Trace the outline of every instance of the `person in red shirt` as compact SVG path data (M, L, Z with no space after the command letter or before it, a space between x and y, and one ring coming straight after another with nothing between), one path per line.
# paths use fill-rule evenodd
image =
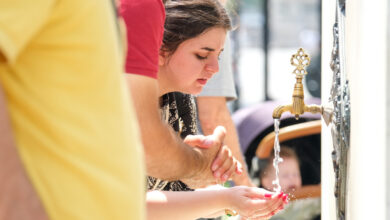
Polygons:
M222 144L225 134L224 129L218 129L210 136L201 136L183 141L178 137L169 125L161 120L158 103L160 94L157 79L159 53L164 31L165 12L163 2L159 0L120 0L120 13L126 25L127 33L127 45L128 49L125 64L126 78L136 110L144 146L147 175L166 180L191 179L191 187L198 187L214 183L218 181L223 181L223 174L227 173L229 178L232 174L231 170L235 170L237 174L242 172L241 166L232 155L229 149Z

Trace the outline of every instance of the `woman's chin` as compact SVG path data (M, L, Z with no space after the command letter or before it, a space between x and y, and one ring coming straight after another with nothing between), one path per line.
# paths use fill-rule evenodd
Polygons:
M194 95L198 95L202 92L200 91L198 92L188 92L188 94Z
M203 86L199 86L201 87L197 87L195 88L189 89L183 92L185 93L193 95L197 95L200 94L203 88Z
M192 93L194 95L198 95L202 92L203 88L203 85L201 88L197 90Z

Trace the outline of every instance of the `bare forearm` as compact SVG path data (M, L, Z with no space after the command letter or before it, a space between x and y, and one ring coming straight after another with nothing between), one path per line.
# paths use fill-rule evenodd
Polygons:
M34 220L48 219L47 216L37 195L27 176L21 161L13 139L9 118L2 89L0 84L0 164L1 162L0 171L0 219L15 220L19 219Z
M203 169L201 162L202 160L200 152L195 148L185 145L182 141L169 126L161 122L152 124L153 122L149 120L140 123L140 126L149 127L153 127L153 133L148 129L140 129L143 133L142 138L144 142L145 155L147 167L147 173L152 176L167 180L174 180L190 178L198 172Z
M240 175L234 175L233 178L234 182L238 185L242 185L253 186L248 174L246 167L244 158L240 148L237 132L229 111L226 105L226 99L223 97L197 97L198 108L199 118L203 132L206 135L210 134L216 126L221 125L225 127L227 132L226 134L225 143L231 150L234 156L244 167L244 172Z
M201 155L198 150L187 145L177 136L170 126L161 120L158 104L158 88L157 81L154 79L133 74L126 74L126 79L131 91L133 102L136 110L144 147L147 170L148 175L167 180L174 180L188 178L194 175L201 170L205 168L205 164L202 160Z
M147 210L148 220L152 220L159 219L157 220L188 219L190 220L202 217L213 215L213 216L226 208L227 199L225 199L227 190L203 190L205 191L183 192L164 192L158 191L148 192L147 197Z

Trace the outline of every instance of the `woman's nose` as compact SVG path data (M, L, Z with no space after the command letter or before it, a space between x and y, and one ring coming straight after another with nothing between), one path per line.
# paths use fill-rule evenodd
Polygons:
M218 57L214 58L209 60L211 61L207 63L205 67L205 70L210 73L213 74L217 73L219 70L219 62Z

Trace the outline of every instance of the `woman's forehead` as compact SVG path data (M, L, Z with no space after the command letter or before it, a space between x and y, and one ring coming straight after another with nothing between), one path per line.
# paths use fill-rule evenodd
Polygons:
M212 52L215 51L219 52L223 49L226 36L226 30L222 28L213 28L207 31L206 31L202 34L194 38L189 39L185 41L181 44L181 46L186 47L203 50Z

